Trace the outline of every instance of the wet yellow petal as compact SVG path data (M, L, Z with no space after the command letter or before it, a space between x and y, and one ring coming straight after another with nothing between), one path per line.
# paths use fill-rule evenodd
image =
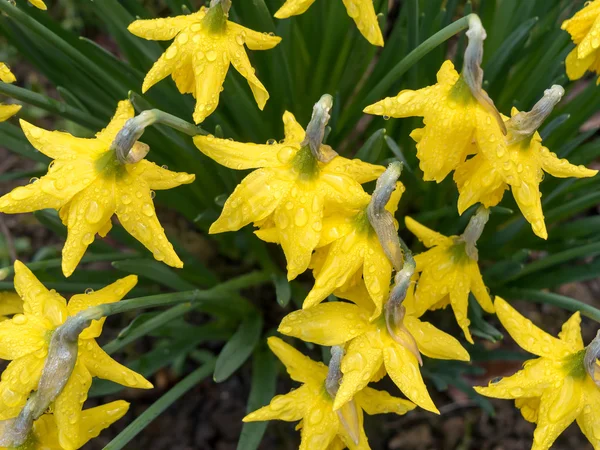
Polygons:
M580 10L571 18L563 22L561 28L569 33L576 44L580 43L586 36L589 32L595 21L600 14L600 3L596 1L591 1L586 3L586 6Z
M597 52L600 48L600 39L597 38L600 34L600 11L599 11L595 21L586 35L577 46L578 56L579 59L583 59Z
M504 191L509 187L504 181L500 173L487 161L483 155L478 154L457 167L454 176L454 180L456 183L460 194L458 202L458 210L460 215L471 206L479 202L488 208L496 205L503 199Z
M410 351L394 342L389 337L389 344L383 350L384 363L389 376L404 394L414 403L424 409L439 414L439 412L430 397L421 375L418 362L416 358Z
M316 0L287 0L274 15L276 18L280 19L287 18L291 16L299 15L305 12Z
M78 360L87 368L92 376L101 378L131 388L150 389L154 386L139 374L120 364L112 358L101 349L94 339L80 341L79 350L79 356Z
M555 177L562 178L573 177L582 178L595 176L598 172L597 170L588 169L583 166L576 166L570 163L565 159L559 159L556 154L551 152L546 148L542 146L541 155L541 161L543 170Z
M153 86L176 71L179 65L185 65L185 63L179 63L179 60L174 59L177 54L179 49L177 44L173 43L169 47L166 52L162 54L145 76L142 86L142 93L146 92Z
M223 210L220 216L211 226L209 231L211 234L238 230L249 223L259 221L271 215L287 195L292 187L292 181L287 171L278 169L259 169L249 174L235 189L225 203ZM279 233L276 238L279 239Z
M16 78L5 63L0 62L0 81L4 82L5 83L14 83L16 80Z
M297 152L297 148L284 144L276 144L272 145L264 144L242 143L225 139L221 139L210 136L203 136L199 135L194 137L194 142L197 148L207 156L220 164L233 169L240 170L267 167L281 167L291 159Z
M9 360L14 360L33 353L47 346L48 344L46 338L47 333L46 322L34 316L28 316L21 314L17 314L11 319L0 322L0 359Z
M93 243L95 236L115 212L116 207L115 196L115 178L113 174L109 176L100 176L86 188L74 196L69 205L66 221L68 229L67 239L62 251L62 269L65 276L69 277L74 271L86 251L88 246Z
M193 116L195 122L200 123L214 111L218 105L220 93L230 64L230 56L228 52L221 48L220 51L210 50L205 54L202 52L198 52L193 55L193 69L196 81L195 95L196 99L196 104ZM215 53L214 60L211 56Z
M581 78L588 70L590 70L597 56L593 52L586 57L581 59L578 56L578 49L576 46L567 56L565 61L567 77L571 80L577 80Z
M130 275L115 282L97 291L87 294L78 294L71 297L67 307L70 316L74 316L79 312L88 308L104 304L119 302L137 283L137 276ZM100 336L104 322L106 318L95 321L80 334L80 339L90 339Z
M11 104L13 105L8 105L0 104L0 122L6 121L7 120L11 117L18 113L22 107L21 105Z
M305 135L305 131L303 127L298 123L295 117L291 112L285 111L283 115L284 131L285 138L284 141L286 143L300 143L304 141Z
M78 448L82 447L90 440L97 437L102 431L123 417L127 412L129 408L129 403L123 400L119 400L96 407L87 409L81 412L79 424L79 439Z
M537 423L538 416L540 403L540 397L523 397L515 399L515 405L520 411L524 419L532 423Z
M41 376L45 361L45 352L39 352L39 354L30 354L12 361L2 373L0 384L0 420L16 417L20 412L25 404L31 392L37 388Z
M365 332L368 326L369 318L368 313L355 305L343 302L327 302L306 310L295 311L284 317L278 329L280 333L324 346L341 345Z
M0 292L0 316L7 316L12 315L23 312L23 301L17 293L8 291L3 291L5 292Z
M55 419L53 414L46 413L33 423L32 433L41 449L56 450L62 449L59 441L58 430Z
M83 405L86 400L92 381L92 376L86 367L78 360L71 375L64 388L54 402L54 415L59 432L59 440L61 447L67 450L76 450L81 439L80 434L80 428L81 412Z
M581 316L579 311L576 311L563 325L561 331L559 334L559 338L570 346L573 352L581 351L584 347L584 346L581 334Z
M371 380L380 368L383 361L382 344L379 335L379 331L375 330L360 335L351 341L347 346L345 355L342 361L341 368L343 375L342 382L336 396L334 403L333 408L337 410L352 399L356 393L362 390Z
M410 401L394 397L385 391L380 391L367 387L356 394L355 399L356 403L369 415L393 413L395 414L402 415L414 409L416 405Z
M141 160L138 163L131 165L132 172L144 179L152 190L165 190L174 188L184 184L191 184L195 179L195 175L182 172L173 172L164 167L161 167L147 160Z
M315 403L305 416L301 433L301 441L299 450L303 450L326 449L334 439L338 433L339 421L338 417L331 409L331 403L322 400Z
M454 271L454 282L449 293L451 306L458 324L462 330L468 342L473 343L473 340L469 330L470 321L468 318L468 302L470 282L469 281L469 274L459 269Z
M133 175L130 168L126 166L128 172L123 174L119 179L115 187L116 213L122 226L134 237L153 253L155 259L173 267L183 268L183 264L175 252L172 245L168 240L162 227L156 215L150 188L147 182L143 179Z
M335 214L335 215L324 218L322 231L318 247L322 250L323 256L323 263L328 253L324 248L326 246L337 240L342 238L350 233L355 228L351 217L339 214Z
M243 45L241 45L233 38L229 43L229 57L234 68L247 80L259 109L263 110L266 103L269 98L269 93L257 77L246 52Z
M469 264L469 269L471 282L470 289L473 294L483 310L491 314L495 312L494 306L491 299L489 292L484 283L477 263L473 261L473 262Z
M364 283L375 306L375 308L372 313L372 319L378 317L381 313L388 294L391 281L392 267L380 244L377 236L370 236L369 243L364 258L363 273Z
M423 322L412 316L406 315L404 319L404 324L417 343L419 351L426 356L432 358L448 360L470 361L470 356L458 340L427 322Z
M30 3L34 6L41 10L47 10L47 6L46 6L44 1L42 0L29 0Z
M600 449L600 431L598 426L599 422L598 413L598 406L600 403L600 391L591 378L586 378L583 388L582 397L583 407L581 413L577 418L577 422L581 430L596 450Z
M293 347L277 337L269 337L267 341L271 350L285 366L290 377L295 381L310 384L315 384L319 385L324 382L327 375L327 368L324 364L314 361L297 350Z
M205 11L200 11L191 14L172 17L147 20L136 20L128 26L127 30L136 36L149 40L170 40L174 38L185 28L200 21L205 16Z
M268 33L255 31L232 22L228 22L228 32L234 39L237 43L241 39L250 50L266 50L271 49L278 45L281 41L281 37L275 36Z
M375 180L385 171L385 167L364 162L359 159L349 159L339 156L337 156L323 167L323 172L334 175L342 174L347 176L359 183L362 184Z
M96 134L97 139L107 145L106 150L110 146L118 133L123 127L128 120L134 117L135 113L133 106L129 100L119 101L117 109L111 120L105 129Z
M349 16L352 17L361 33L371 44L378 46L382 46L384 45L382 33L381 32L372 0L342 0L346 8Z
M405 219L405 223L408 229L427 247L431 247L439 245L448 245L452 244L452 239L445 236L428 228L411 218L407 216Z
M309 407L312 400L313 394L311 387L306 384L286 394L275 396L268 405L248 414L242 421L247 422L273 420L281 420L291 422L301 420Z
M496 296L494 305L496 310L496 314L504 327L520 347L533 354L552 359L558 359L571 353L569 346L564 342L548 334L536 326L529 320L520 314L504 300Z

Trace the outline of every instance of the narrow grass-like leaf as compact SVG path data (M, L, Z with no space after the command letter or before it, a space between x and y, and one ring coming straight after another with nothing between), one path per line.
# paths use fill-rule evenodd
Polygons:
M197 287L183 279L172 269L167 266L163 263L155 260L143 259L127 259L120 261L115 261L112 265L117 269L129 273L138 275L157 282L176 291L189 290L194 289Z

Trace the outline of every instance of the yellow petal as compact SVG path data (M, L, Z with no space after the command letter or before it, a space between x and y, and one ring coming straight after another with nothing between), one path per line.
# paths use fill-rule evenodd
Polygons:
M412 90L403 90L395 97L388 97L365 108L363 112L370 114L398 118L421 116L425 115L425 109L426 105L432 98L437 93L435 87L431 86L416 91Z
M175 252L172 245L168 240L162 227L156 215L150 188L147 182L142 178L134 176L126 165L128 172L119 178L115 188L116 208L116 213L122 226L134 237L153 253L155 259L173 267L182 268L183 264Z
M33 423L32 434L33 432L33 438L37 440L37 445L44 449L60 449L62 448L59 441L58 431L55 419L53 414L46 413Z
M112 358L101 349L94 339L80 341L78 362L80 359L92 376L98 377L131 388L150 389L154 386L139 374L120 364Z
M479 202L488 208L496 205L503 199L504 191L509 187L504 181L500 173L487 161L483 155L477 154L472 158L461 164L457 168L454 174L454 180L456 183L460 194L458 202L458 208L459 214L463 213L471 206Z
M352 17L361 33L371 44L378 46L382 46L384 45L382 33L381 32L372 0L342 0L346 8L349 16Z
M579 311L576 311L563 325L561 331L559 334L559 338L570 346L573 352L581 351L584 347L584 346L581 334L581 316Z
M92 376L86 367L78 360L69 379L64 388L54 402L54 415L59 432L59 440L61 447L67 450L76 450L81 439L80 430L81 411L88 394L92 381Z
M424 409L439 414L439 412L430 397L421 375L418 362L416 358L410 351L394 342L390 338L387 345L383 350L384 363L389 376L404 394L414 403Z
M419 351L426 356L432 358L448 360L470 361L470 357L468 353L460 343L460 342L450 335L440 330L428 322L423 322L412 316L406 315L404 319L404 324L417 343Z
M0 122L3 122L7 120L11 117L18 113L22 107L21 105L12 104L10 105L6 105L0 104Z
M489 397L505 399L511 399L533 397L539 397L547 389L551 388L565 377L560 369L560 365L550 360L542 358L526 361L522 369L511 376L502 378L498 380L491 380L487 386L483 387L475 387L476 392Z
M283 115L284 131L285 138L284 141L286 143L296 143L298 144L304 141L305 135L305 131L303 127L298 123L294 115L290 111L285 111Z
M123 127L128 120L134 117L135 113L134 109L129 100L123 100L118 103L116 112L105 129L96 134L97 139L108 145L107 148L112 144L117 134Z
M48 344L46 338L48 329L45 327L46 323L41 319L34 316L28 316L21 314L17 314L11 319L0 322L0 359L9 360L14 360L33 353L47 346Z
M274 212L274 218L275 224L279 231L280 242L287 261L288 280L292 280L308 268L312 253L319 243L321 229L322 225L324 201L322 192L317 187L316 182L299 182L294 185L287 197L283 199Z
M322 248L347 235L353 230L355 229L352 219L353 218L346 215L338 214L323 218L323 226L318 247ZM323 256L324 254L323 263L327 255L328 251L323 250Z
M115 178L112 174L98 177L88 187L76 194L70 202L66 219L68 230L67 238L62 253L62 267L63 273L67 278L73 273L86 251L88 246L93 243L95 236L115 212L116 207L115 196Z
M44 130L29 123L24 120L20 120L20 124L24 134L30 143L39 151L52 159L75 159L79 157L84 157L91 158L96 157L107 150L106 144L95 139L91 139L77 138L66 132Z
M365 237L364 233L352 232L331 244L326 258L322 266L315 277L315 282L313 287L304 301L303 308L310 308L318 304L331 294L338 288L346 284L351 277L360 269L363 263L363 257L366 253Z
M328 210L339 211L343 210L347 211L364 209L368 204L370 200L370 196L364 190L360 184L349 176L343 175L336 175L328 171L322 170L319 179L320 183L319 187L324 194L328 205Z
M0 316L5 316L12 315L23 312L23 301L19 295L14 292L6 291L4 292L0 292Z
M120 301L137 283L137 276L130 275L115 282L97 291L87 294L78 294L71 297L67 307L70 316L74 316L79 312L88 308L104 304L114 303ZM91 325L80 334L80 339L91 339L100 336L104 322L106 318L102 318L101 320L93 321Z
M131 23L128 27L128 31L137 36L149 40L170 40L174 38L185 28L200 21L206 13L202 10L192 14L173 17L147 20L137 20Z
M533 232L542 239L547 239L548 236L544 219L540 197L539 184L532 184L522 181L519 186L512 186L512 192L516 202L524 217L532 226Z
M267 33L255 31L232 22L227 23L228 32L237 42L241 37L247 48L254 50L266 50L271 49L278 45L281 41L280 37Z
M281 7L274 15L276 18L280 19L287 18L291 16L299 15L303 13L313 4L315 0L287 0Z
M173 43L169 47L159 58L145 76L142 86L142 93L146 92L153 86L171 74L181 65L182 65L176 57L179 50L177 43Z
M306 310L295 311L284 317L278 329L280 333L324 346L341 345L365 332L369 322L369 317L367 313L355 305L343 302L327 302Z
M383 360L382 345L379 336L379 331L375 330L360 335L351 341L347 346L345 355L342 361L341 368L343 375L342 382L336 396L333 407L336 411L349 401L360 391L366 386L381 367Z
M569 33L576 44L583 40L590 30L595 21L600 14L600 4L596 1L591 1L586 3L586 6L580 10L571 18L563 22L561 28Z
M407 216L405 219L405 223L408 229L427 247L431 247L439 245L448 245L452 244L452 239L445 236L428 228L411 218Z
M91 160L78 159L72 161L55 160L49 169L47 174L36 181L25 186L18 187L0 198L0 212L11 214L29 212L48 208L53 209L59 209L72 199L72 197L90 184L96 178L97 174L94 164Z
M598 13L596 19L588 32L581 42L577 45L578 57L579 59L583 59L596 52L600 49L600 41L597 36L600 34L600 13Z
M272 214L286 196L292 187L292 182L287 171L276 169L259 169L249 174L235 189L225 203L221 215L211 226L209 231L211 234L237 230L250 223L265 219Z
M246 52L243 45L240 45L234 38L229 41L229 57L234 68L247 80L259 109L263 110L266 103L269 98L269 93L257 77Z
M0 81L10 84L15 82L16 78L5 63L0 62Z
M152 190L165 190L174 188L186 184L192 183L195 179L195 175L182 172L174 172L144 159L135 164L130 165L131 167L131 171L144 179Z
M600 404L600 391L591 378L586 377L583 388L582 398L584 405L580 414L577 418L577 422L581 430L593 446L594 450L598 450L600 447L600 434L598 430L598 422L599 424L597 405Z
M367 387L355 395L355 400L360 407L369 415L393 413L395 414L402 415L414 409L416 405L409 401L391 396L388 392L377 390Z
M219 48L220 51L210 50L205 55L201 52L193 54L193 68L196 81L195 96L196 100L196 104L193 116L195 122L200 123L213 112L217 107L222 86L229 68L230 61L230 57L227 51ZM211 54L216 54L213 60Z
M543 170L555 177L562 178L571 177L582 178L595 176L598 172L597 170L588 169L583 166L576 166L570 163L565 159L559 159L556 154L551 152L546 148L542 146L541 153L541 161Z
M123 417L127 412L129 408L129 403L123 400L114 401L97 407L86 409L81 412L79 425L80 427L79 433L80 439L77 448L83 447L88 441L96 437L105 429Z
M536 355L552 359L559 359L571 353L569 346L562 341L551 336L536 326L529 320L520 314L504 300L496 295L494 306L496 310L496 314L504 327L521 348L529 352Z
M56 327L63 323L68 314L66 308L66 300L54 291L49 291L21 261L15 261L14 267L15 273L14 284L17 292L23 300L23 310L26 316L34 316L39 319L48 319Z
M523 397L515 399L515 405L520 411L524 419L532 423L537 423L538 416L540 404L540 397Z
M532 450L545 450L549 449L556 439L577 417L582 409L581 394L581 382L567 375L562 384L559 388L546 389L541 397L537 425L534 435Z
M264 144L242 143L225 139L221 139L210 136L203 136L199 135L194 137L194 142L197 148L207 156L220 164L233 169L240 170L267 167L280 167L287 162L297 153L297 149L284 144L276 144L272 145Z
M327 375L327 368L324 364L314 361L277 337L269 337L267 341L271 350L285 366L290 377L295 381L316 385L321 385L324 381Z
M47 6L45 4L43 0L29 0L30 3L34 6L41 10L47 10Z
M268 405L248 414L243 420L245 422L250 422L272 420L281 420L291 422L300 420L311 405L312 397L311 386L304 385L286 394L275 396Z
M342 174L347 176L358 183L363 184L375 180L385 171L385 167L364 162L359 159L349 159L339 156L337 156L328 163L324 165L323 172L334 175L338 175Z
M303 422L303 426L301 432L301 441L299 450L303 450L326 449L331 443L337 435L339 427L339 420L337 416L331 409L331 403L326 401L321 400L314 403L312 408L307 413Z
M495 312L494 306L488 291L483 281L477 262L473 261L469 266L468 271L470 275L471 284L470 285L470 289L473 294L480 305L485 311L491 314Z
M463 331L468 342L473 343L473 340L469 330L470 321L468 318L468 312L469 282L469 275L458 268L454 272L454 282L450 289L449 295L450 299L450 303L459 326Z
M37 354L30 354L15 360L8 364L2 375L0 385L0 420L16 417L21 411L32 391L37 388L45 362L45 352L40 352Z
M378 317L381 313L389 291L392 273L392 267L380 244L377 236L372 236L364 256L363 275L365 285L374 304L375 308L372 313L372 319Z
M578 55L578 49L576 46L567 56L565 61L567 77L571 80L577 80L581 78L591 67L594 63L596 57L595 53L591 53L586 57L580 59Z
M397 211L399 202L402 196L406 189L402 182L398 181L396 184L395 190L392 193L388 202L384 208L389 211L392 215L395 215Z

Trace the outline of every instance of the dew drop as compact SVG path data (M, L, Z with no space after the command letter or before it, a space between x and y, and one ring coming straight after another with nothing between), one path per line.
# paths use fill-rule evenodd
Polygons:
M34 177L32 177L29 181L30 183L34 183L40 180L38 179L40 178Z
M89 295L94 293L94 289L90 288L88 288L84 290L85 294Z
M217 57L217 55L216 51L212 50L211 50L207 52L206 55L207 60L211 62L215 61Z
M152 199L154 199L156 195L155 191L151 190L150 193L151 200Z

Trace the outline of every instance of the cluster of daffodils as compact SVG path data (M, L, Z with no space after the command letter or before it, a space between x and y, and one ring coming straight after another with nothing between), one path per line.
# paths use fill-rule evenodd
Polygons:
M439 414L421 375L422 358L469 361L469 354L458 340L421 318L429 310L450 307L466 341L474 343L469 329L468 304L471 293L485 312L496 315L518 344L540 358L528 361L519 373L477 389L483 395L514 400L526 420L537 423L533 449L547 449L574 419L595 448L600 448L597 408L600 403L600 337L585 348L580 335L578 312L564 325L558 339L544 333L497 296L493 302L479 270L477 244L491 213L508 188L536 236L548 238L538 187L545 172L557 177L592 177L596 171L568 163L543 146L538 129L564 94L562 86L551 86L531 111L502 115L482 87L483 73L480 66L486 34L477 15L470 15L463 69L459 74L448 60L437 73L437 84L415 91L408 89L365 108L366 113L397 118L423 116L424 127L412 131L424 180L440 182L452 173L459 192L458 213L480 203L461 236L445 236L406 216L403 223L428 250L414 256L399 235L395 214L406 187L398 180L403 166L395 161L386 167L340 156L325 140L333 98L323 94L305 130L287 110L283 115L284 140L259 145L218 138L187 122L156 109L136 115L129 100L121 101L111 122L93 138L82 139L60 131L48 131L21 120L21 128L32 146L52 159L47 174L0 197L0 213L24 213L48 208L56 210L69 233L63 249L62 270L67 278L74 272L89 245L112 230L114 214L122 227L145 246L157 260L176 268L183 267L156 215L152 192L194 182L194 174L172 172L145 159L151 148L139 141L146 127L159 122L191 135L200 152L235 171L252 169L229 197L209 233L233 232L251 224L258 238L283 247L289 281L310 269L315 280L300 309L282 319L278 332L332 349L329 365L311 360L278 337L269 337L268 344L300 387L246 416L245 421L281 420L299 422L302 449L370 449L363 426L365 414L404 414L418 407ZM93 376L133 388L151 389L152 385L140 375L117 363L97 345L109 304L120 301L136 284L135 276L126 277L101 290L72 297L69 302L54 291L47 290L24 264L15 262L15 293L0 293L0 359L11 361L0 379L0 449L78 449L127 412L128 403L121 401L83 410ZM148 40L173 41L144 78L143 93L170 75L181 93L195 97L194 122L200 124L216 110L230 64L247 80L259 109L263 109L270 95L250 63L246 50L269 50L282 40L275 35L253 31L229 20L230 0L211 0L210 5L190 14L169 18L135 21L127 28L135 35ZM600 72L600 0L595 0L563 24L577 45L566 60L568 77L578 79L588 70ZM372 0L342 0L363 36L374 45L383 46L383 38ZM286 0L274 16L284 18L304 13L316 0ZM388 375L406 399L368 387ZM19 112L20 106L0 104L0 122ZM0 81L12 84L16 77L0 62ZM36 8L47 8L42 0L29 0ZM376 188L368 191L362 186L375 180Z

